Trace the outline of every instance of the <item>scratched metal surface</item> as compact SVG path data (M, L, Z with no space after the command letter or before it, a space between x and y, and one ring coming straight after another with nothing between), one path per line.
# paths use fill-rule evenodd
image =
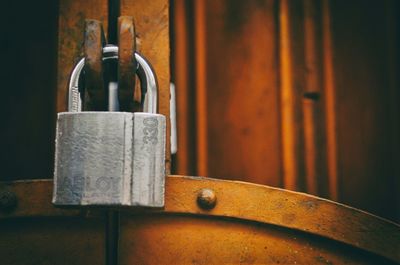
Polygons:
M60 113L58 117L56 141L54 184L54 192L53 203L60 205L137 205L151 207L160 207L164 205L165 160L165 117L159 114L114 112L81 112L79 113Z

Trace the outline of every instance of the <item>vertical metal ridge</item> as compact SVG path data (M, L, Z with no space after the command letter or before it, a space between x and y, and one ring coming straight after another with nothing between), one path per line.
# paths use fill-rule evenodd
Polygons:
M283 182L283 187L287 189L300 191L304 190L304 180L303 135L301 107L299 97L299 92L303 85L302 77L296 69L302 66L303 60L299 51L300 46L293 45L295 42L302 43L302 40L294 39L300 36L297 28L294 27L295 21L299 20L294 11L297 7L296 2L292 2L288 0L282 0L280 3L279 21L280 25L279 45L280 57L279 66L280 86L281 127Z
M323 29L323 34L322 38L323 42L323 46L324 84L323 82L326 98L326 110L327 154L327 165L329 188L329 198L336 201L339 199L338 190L339 185L338 181L338 168L336 128L336 108L335 91L332 46L331 20L330 15L329 0L324 0L322 3L322 15L323 19L322 23Z
M200 0L195 2L195 44L196 56L195 60L196 66L196 96L197 100L196 105L196 111L197 113L196 118L198 138L197 143L197 174L204 176L208 174L208 145L207 136L208 132L207 119L207 90L206 61L206 24L207 20L205 18L206 7L205 0Z
M323 121L320 114L321 110L321 103L320 96L322 83L321 56L321 37L319 27L320 21L318 1L313 0L306 0L303 2L304 16L304 46L305 72L305 83L303 95L303 110L304 144L304 160L305 166L306 192L315 195L320 195L322 183L324 182L326 174L323 170L324 164L324 157L323 150L325 149L321 137L323 134L322 126L320 126Z
M189 174L194 172L190 172L190 152L188 147L190 142L189 135L190 134L189 129L189 104L188 100L189 96L188 86L189 82L188 78L189 76L189 70L187 66L189 61L188 54L189 26L186 17L187 9L185 0L174 0L174 9L175 13L173 19L174 19L175 43L175 65L175 73L174 80L176 87L180 92L176 94L177 112L177 125L179 132L178 145L180 150L176 155L176 172L181 173Z

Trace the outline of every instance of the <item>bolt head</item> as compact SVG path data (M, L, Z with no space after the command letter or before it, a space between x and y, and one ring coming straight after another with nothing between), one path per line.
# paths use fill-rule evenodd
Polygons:
M16 207L17 205L17 197L14 192L13 192L9 190L0 190L0 211L5 212L9 212L13 211Z
M199 191L197 197L197 202L200 208L204 209L205 210L209 210L214 208L216 204L217 200L216 194L215 193L212 189L204 188Z

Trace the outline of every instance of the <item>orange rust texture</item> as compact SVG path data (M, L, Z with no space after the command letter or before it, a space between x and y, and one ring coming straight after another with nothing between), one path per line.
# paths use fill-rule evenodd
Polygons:
M140 264L238 264L245 261L249 264L271 263L290 264L314 264L313 259L336 264L390 264L385 258L399 262L400 226L361 211L310 195L254 184L205 178L199 178L180 176L167 176L165 208L156 210L134 209L126 209L121 211L120 256L122 264L129 264L134 261ZM0 244L0 253L5 264L30 264L24 255L15 255L23 248L30 249L29 257L34 260L43 258L51 264L82 264L90 258L93 264L102 256L104 239L102 234L104 223L101 211L85 209L75 210L54 208L50 201L53 184L51 180L2 183L2 187L14 192L19 200L19 204L13 212L9 213L0 212L1 233ZM197 193L204 188L211 189L215 194L217 201L215 208L207 210L201 209L197 203ZM54 262L54 258L59 258L60 262Z
M188 14L188 1L184 0L175 0L173 8L173 23L171 27L173 31L174 43L172 54L174 62L173 66L172 73L176 73L173 81L176 86L176 104L177 130L179 133L177 140L178 140L178 148L179 150L176 155L176 160L172 161L176 169L182 174L189 174L195 172L194 167L195 156L194 156L196 148L194 146L195 139L194 134L195 130L193 126L195 122L192 117L194 112L194 107L191 100L195 88L190 85L193 63L190 63L190 53L193 48L189 43L191 37L190 18Z
M60 1L59 10L58 57L58 64L57 68L58 72L57 85L57 103L56 112L67 111L67 95L68 83L73 67L83 55L83 47L85 24L85 19L93 19L101 21L103 23L104 31L107 32L108 22L107 24L108 11L107 0L90 0L86 1L65 0Z
M208 41L207 72L208 105L202 107L208 110L208 144L207 148L209 169L206 176L217 176L227 179L235 179L264 184L278 186L282 185L281 170L281 160L278 105L278 82L276 72L277 49L276 42L272 41L278 37L275 26L274 17L275 1L234 1L207 1L207 8L207 37Z
M378 264L382 262L386 264L396 264L370 254L359 250L315 237L308 237L298 232L266 226L226 219L200 218L193 216L162 216L152 217L139 215L122 221L123 230L122 239L124 243L120 250L120 265L126 265L135 263L140 264L249 264L365 264Z
M105 44L105 36L101 21L90 19L86 19L85 22L84 45L85 67L85 94L84 105L86 110L91 110L102 111L106 110L106 92L104 87L103 72L102 49Z
M282 0L280 4L279 22L281 27L280 34L280 92L282 147L283 183L283 187L287 189L305 191L304 168L304 156L303 152L304 144L303 139L304 129L303 118L301 111L301 97L304 87L304 77L302 71L304 67L303 47L302 43L304 42L302 32L303 33L301 12L302 2L298 1Z
M208 143L209 141L208 136L207 115L213 113L208 110L207 91L207 73L206 54L207 50L206 41L207 36L206 35L206 15L207 1L204 0L194 1L194 22L196 26L194 36L195 61L196 77L195 81L196 89L196 111L197 145L196 143L197 151L197 174L204 176L208 173Z
M334 203L330 201L306 194L259 185L232 181L219 181L215 179L201 178L190 178L179 176L169 176L167 183L166 190L172 197L167 196L165 211L173 213L181 213L190 212L196 214L212 215L237 218L250 221L257 221L302 231L328 238L365 249L396 260L400 258L398 251L400 236L400 227L397 225L350 207ZM213 190L217 199L217 204L211 211L203 210L196 205L197 193L204 188Z
M137 37L136 41L138 50L150 61L156 73L159 87L159 113L165 115L167 119L166 156L166 164L167 172L170 172L170 124L169 119L170 107L169 103L170 97L170 63L169 20L169 1L165 0L121 0L120 3L121 16L132 16L134 19Z
M188 1L178 0L173 2L175 27L175 76L178 98L178 137L180 146L177 156L176 173L180 173L241 180L302 191L347 203L392 219L399 219L399 189L398 127L398 79L394 73L398 72L399 57L395 49L398 38L398 3L394 1L319 1L315 0L247 1Z
M136 38L134 22L133 17L127 16L121 16L118 20L118 44L119 48L118 71L118 92L119 96L120 110L125 111L132 111L133 107L134 98L134 91L136 75L134 74L136 70L136 62L135 58L134 53L136 49Z
M303 107L304 137L304 154L306 189L308 193L316 195L329 196L327 186L328 182L326 170L326 144L323 119L323 100L321 88L323 87L322 82L323 79L321 70L323 69L322 60L322 32L326 32L326 28L321 26L321 6L316 4L315 0L305 0L303 5L304 15L304 41L305 81L302 103Z
M274 20L274 1L198 1L193 7L195 30L194 39L195 51L194 62L189 61L187 64L195 63L196 69L195 87L185 86L188 91L196 89L195 103L196 109L194 118L196 129L196 146L189 152L196 152L196 172L188 173L209 176L217 176L227 179L240 179L253 182L280 186L281 178L278 108L278 87L275 69L277 56L275 43L276 35ZM178 172L180 172L180 163L179 158L188 154L178 152ZM177 86L177 93L183 88ZM181 75L177 71L176 76Z

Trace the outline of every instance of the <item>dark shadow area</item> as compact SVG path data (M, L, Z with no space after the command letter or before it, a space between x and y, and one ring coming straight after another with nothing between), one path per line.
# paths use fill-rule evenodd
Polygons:
M2 58L0 73L1 87L1 131L0 135L1 141L0 155L1 167L0 180L30 179L41 178L51 178L53 169L53 158L55 119L55 102L57 58L57 35L58 1L48 0L41 1L8 1L2 6L3 13L0 17L0 33L1 39L0 43Z

